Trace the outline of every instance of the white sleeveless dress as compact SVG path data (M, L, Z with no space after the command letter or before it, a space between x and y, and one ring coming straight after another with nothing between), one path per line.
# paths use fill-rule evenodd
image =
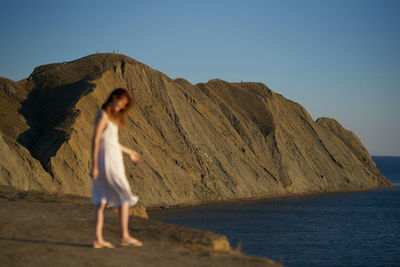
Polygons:
M97 179L92 184L92 203L97 206L101 203L107 203L107 207L114 207L119 206L126 202L128 202L130 206L136 205L138 201L138 196L133 195L126 175L122 152L119 144L118 131L118 126L109 120L103 132L99 143L98 156L98 166L99 174ZM97 122L103 112L107 116L106 112L102 109L100 107L96 115L95 123Z

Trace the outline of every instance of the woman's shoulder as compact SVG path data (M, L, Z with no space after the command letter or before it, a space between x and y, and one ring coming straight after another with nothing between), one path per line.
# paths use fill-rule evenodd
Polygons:
M98 115L105 116L108 118L107 112L103 109L101 108L99 108L97 112Z
M102 120L108 121L109 119L109 118L106 111L101 108L100 107L97 111L96 116L96 120L95 118L96 123L100 120L101 120L104 121Z

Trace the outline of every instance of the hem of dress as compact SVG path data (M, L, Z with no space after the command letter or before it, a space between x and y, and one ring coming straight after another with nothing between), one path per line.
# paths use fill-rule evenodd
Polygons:
M99 202L93 202L92 200L92 205L97 206L103 203L106 203L106 207L108 208L112 208L121 206L126 203L128 202L130 207L132 207L138 204L138 197L135 199L129 200L125 200L118 203L115 203L109 202L106 200L104 200L104 199Z

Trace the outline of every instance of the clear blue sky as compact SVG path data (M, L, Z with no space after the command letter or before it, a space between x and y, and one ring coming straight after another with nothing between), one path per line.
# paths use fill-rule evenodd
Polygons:
M49 63L73 60L97 52L111 52L115 49L164 73L172 78L183 77L193 83L205 82L216 77L228 81L256 81L264 83L274 91L303 105L314 119L323 116L334 118L358 136L372 155L400 155L400 1L376 0L334 0L226 1L83 1L6 1L0 0L0 76L18 80L28 77L36 66Z

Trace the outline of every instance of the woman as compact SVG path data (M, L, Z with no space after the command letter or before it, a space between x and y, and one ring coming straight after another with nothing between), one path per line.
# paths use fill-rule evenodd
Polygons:
M138 197L132 194L125 172L122 152L127 153L132 161L136 163L140 162L141 160L137 152L119 144L118 131L119 126L123 129L125 113L133 106L134 102L126 89L122 88L118 88L111 93L107 100L97 112L92 147L92 168L91 172L92 182L92 202L96 207L96 213L95 236L93 243L93 248L114 248L114 245L104 240L102 232L104 221L104 211L105 207L119 207L121 230L121 245L126 246L142 246L143 244L129 234L128 226L129 216L129 207L135 205L138 201Z

